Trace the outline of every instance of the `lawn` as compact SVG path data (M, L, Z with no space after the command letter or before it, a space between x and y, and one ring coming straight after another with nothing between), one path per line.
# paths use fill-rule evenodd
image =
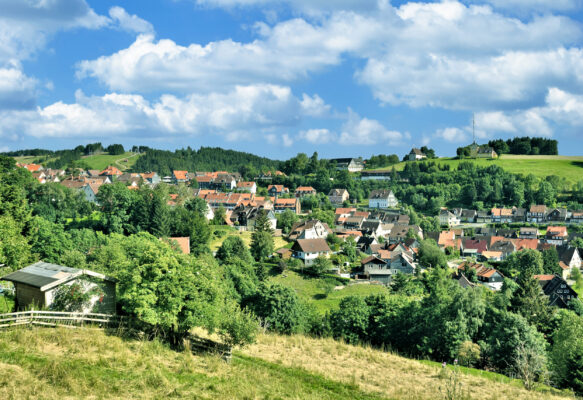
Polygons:
M135 163L139 157L139 154L130 152L125 153L120 155L110 155L106 153L97 155L87 156L82 157L82 160L87 163L90 167L90 169L95 169L102 170L111 165L112 165L123 171L128 169L132 167Z
M235 228L227 226L212 225L210 230L216 232L211 236L211 240L209 246L212 252L217 251L227 237L232 236L239 236L248 247L251 243L251 238L252 232L239 231ZM274 246L275 250L279 249L288 245L287 241L281 237L274 237Z
M342 298L353 295L365 297L372 294L385 293L389 290L383 286L379 285L372 285L367 283L344 286L337 282L338 287L342 286L341 290L333 290L326 295L327 288L330 284L326 280L302 275L293 271L289 270L270 279L274 282L293 288L300 298L314 305L319 312L323 313L337 308Z
M510 155L503 155L498 159L494 160L490 159L468 159L462 160L450 158L441 158L434 160L430 160L441 164L445 164L449 165L453 168L457 168L460 162L467 161L473 162L480 166L484 167L492 165L497 165L511 173L524 174L533 174L538 177L545 177L550 175L554 175L565 178L571 184L583 179L583 156L532 156ZM406 163L403 162L395 165L396 171L402 171ZM393 166L382 169L390 170Z

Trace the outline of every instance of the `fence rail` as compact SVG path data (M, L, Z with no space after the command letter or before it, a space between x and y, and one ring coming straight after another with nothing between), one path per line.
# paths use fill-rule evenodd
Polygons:
M3 328L20 325L60 325L70 327L77 325L92 324L107 324L119 322L120 318L117 315L89 313L68 312L38 311L33 310L29 311L17 312L12 313L0 314L0 328Z

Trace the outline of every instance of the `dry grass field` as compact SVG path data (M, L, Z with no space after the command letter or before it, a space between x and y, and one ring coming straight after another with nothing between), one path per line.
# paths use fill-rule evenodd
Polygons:
M319 340L299 336L285 337L273 335L261 335L257 344L234 352L232 363L226 364L220 357L212 355L193 355L189 350L175 351L156 341L139 341L110 336L99 329L14 328L0 331L0 397L4 399L164 399L343 399L445 399L442 391L448 383L439 366L406 359L376 350L346 345L329 339ZM462 389L473 399L554 399L565 398L550 394L548 388L534 392L528 392L521 388L520 382L489 373L480 376L473 370L461 375Z

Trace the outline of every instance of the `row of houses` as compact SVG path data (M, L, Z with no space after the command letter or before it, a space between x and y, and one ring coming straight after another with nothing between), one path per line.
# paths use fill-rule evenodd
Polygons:
M523 208L495 208L485 211L478 211L469 209L457 208L449 210L446 207L441 209L438 216L440 224L446 226L456 226L465 223L519 223L523 222L543 224L546 223L583 223L583 212L579 211L570 211L565 208L549 208L544 205L532 205L528 210Z

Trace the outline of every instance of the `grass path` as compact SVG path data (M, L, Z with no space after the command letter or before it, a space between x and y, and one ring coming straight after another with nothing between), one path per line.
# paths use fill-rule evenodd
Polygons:
M125 165L120 162L124 160L128 162L130 161L128 160L141 154L137 153L133 153L131 156L123 158L121 158L115 161L115 164L123 171L124 171L130 168L129 167L126 163Z

